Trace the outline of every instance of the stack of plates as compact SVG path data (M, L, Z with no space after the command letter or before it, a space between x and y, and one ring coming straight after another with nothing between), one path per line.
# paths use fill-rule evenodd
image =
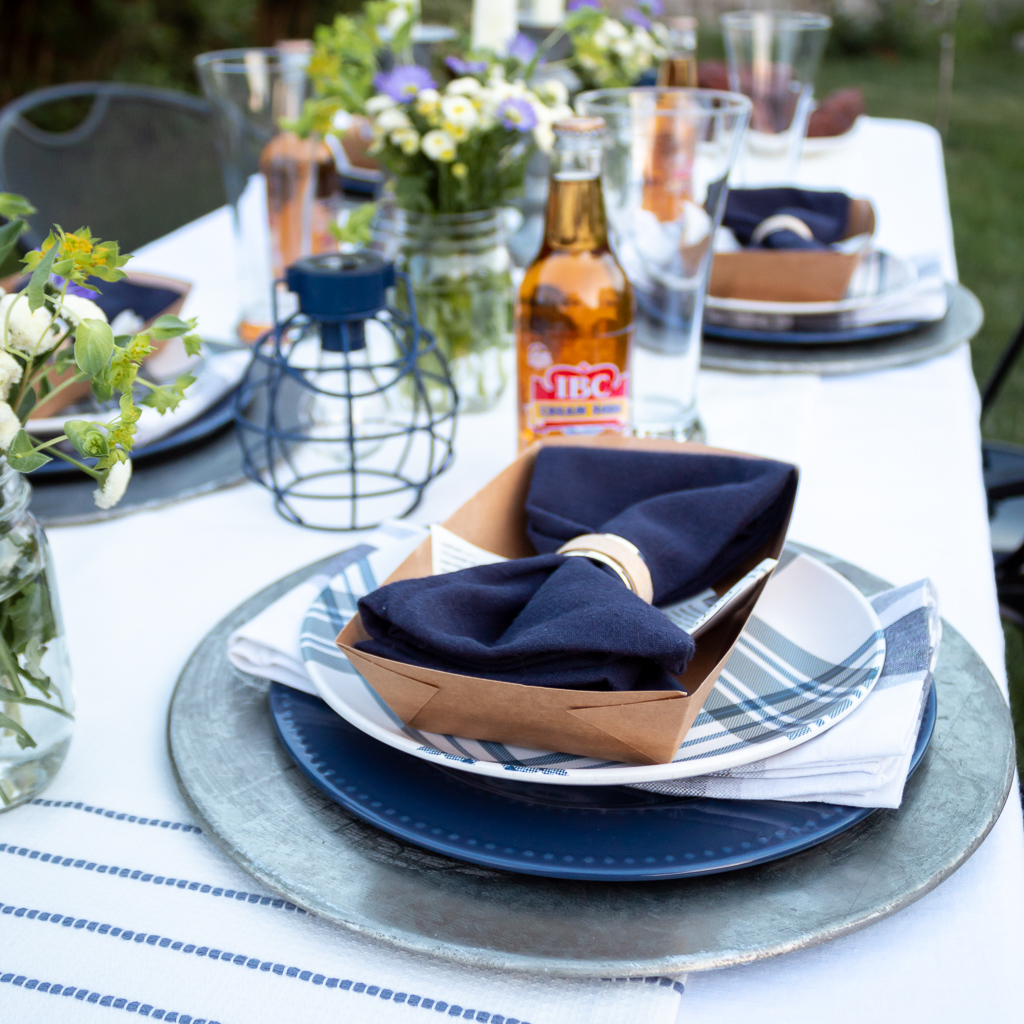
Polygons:
M730 299L707 296L704 317L704 334L713 338L776 345L846 344L896 336L942 319L947 311L948 299L939 264L931 260L912 261L875 249L864 258L853 277L845 297L840 301L807 303Z
M354 605L352 591L339 576L313 606L303 625L301 647L304 664L323 701L273 683L270 704L279 737L298 766L323 792L357 816L402 839L464 861L533 875L596 880L650 880L709 874L766 862L821 842L868 816L870 809L777 801L727 801L666 796L627 786L697 776L757 761L815 737L853 712L870 693L885 661L885 643L874 608L847 580L813 558L801 556L800 586L768 587L703 711L670 765L635 765L419 731L403 724L332 643ZM915 768L930 740L936 712L932 695L913 758ZM370 563L364 559L354 571L366 577ZM378 585L372 578L362 581L368 590Z

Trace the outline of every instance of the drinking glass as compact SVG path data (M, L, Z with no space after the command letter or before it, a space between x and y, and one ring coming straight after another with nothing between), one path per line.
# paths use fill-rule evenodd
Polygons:
M744 151L733 182L752 185L792 181L795 177L813 101L813 84L831 24L831 18L820 14L796 12L744 11L721 15L731 89L750 97L753 106Z
M287 265L314 251L312 217L321 163L334 164L321 139L303 139L281 128L281 120L297 118L308 92L307 66L311 50L301 46L214 51L199 55L195 60L198 77L210 105L228 200L233 212L241 305L238 333L242 340L250 342L272 326L271 292ZM295 300L282 288L279 299L286 307Z
M703 437L696 401L696 384L700 361L702 312L712 258L712 239L723 213L727 180L741 143L751 107L750 99L733 93L693 89L634 88L591 91L576 98L580 114L604 118L607 127L602 182L613 250L633 287L636 305L635 341L631 364L634 434L685 440Z

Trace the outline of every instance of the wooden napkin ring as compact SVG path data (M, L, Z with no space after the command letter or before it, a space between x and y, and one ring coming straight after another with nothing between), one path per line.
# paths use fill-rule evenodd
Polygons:
M628 588L648 604L653 602L653 586L650 572L639 549L629 541L616 535L604 533L582 535L571 540L558 549L556 553L587 558L610 567Z

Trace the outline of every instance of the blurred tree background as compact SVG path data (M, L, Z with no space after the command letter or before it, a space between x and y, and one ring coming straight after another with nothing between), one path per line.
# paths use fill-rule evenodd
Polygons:
M197 91L191 60L196 54L215 49L256 45L270 45L283 38L310 38L316 25L331 21L336 14L356 11L362 7L362 0L0 0L0 23L3 42L0 52L0 105L38 87L72 81L113 79ZM423 0L424 20L467 25L471 0Z

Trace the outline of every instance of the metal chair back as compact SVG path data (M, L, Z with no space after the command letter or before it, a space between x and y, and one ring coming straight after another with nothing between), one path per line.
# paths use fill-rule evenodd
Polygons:
M88 226L95 236L119 241L122 252L130 252L225 204L225 190L206 101L167 89L112 82L84 82L39 89L23 96L0 109L0 190L24 194L37 208L24 241L36 247L55 223L69 231ZM59 101L91 99L90 111L79 124L67 131L48 131L34 125L25 115Z

